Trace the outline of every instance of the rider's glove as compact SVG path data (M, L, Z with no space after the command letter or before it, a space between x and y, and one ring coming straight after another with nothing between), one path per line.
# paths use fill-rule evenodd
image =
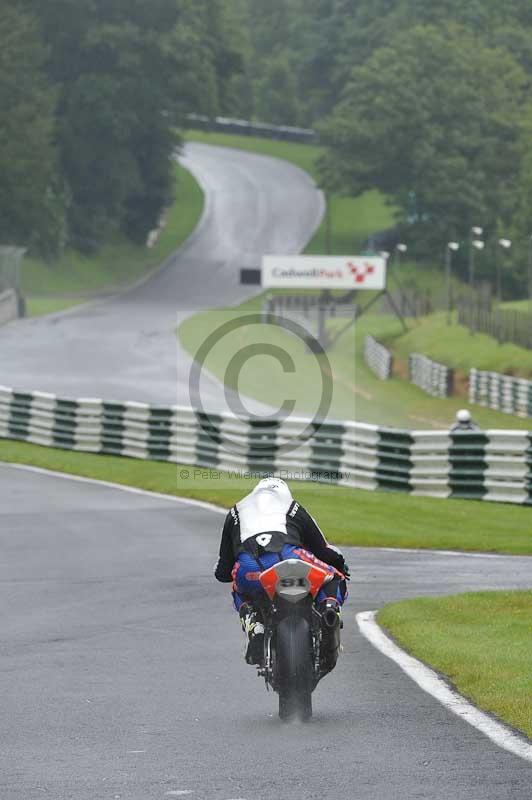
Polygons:
M347 580L350 580L350 572L348 564L344 560L343 564L341 568L341 571L344 575Z

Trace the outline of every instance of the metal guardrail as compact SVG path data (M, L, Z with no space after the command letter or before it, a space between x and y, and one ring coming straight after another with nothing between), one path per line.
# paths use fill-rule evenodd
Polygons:
M525 418L532 418L532 381L492 372L471 369L469 380L469 397L471 402L503 412Z
M437 397L447 397L453 395L454 381L454 370L419 353L413 353L409 355L409 369L410 381L416 385L428 394Z
M305 128L273 125L266 123L221 117L211 118L205 115L189 114L187 120L191 126L199 130L219 132L298 142L313 143L317 141L317 135L315 131Z
M382 380L387 380L392 376L393 368L393 358L391 352L378 342L370 335L366 335L364 342L364 358L366 363L375 375Z
M355 422L311 424L309 438L298 439L309 426L309 420L295 417L283 422L242 420L227 414L203 414L184 407L159 407L136 403L111 403L96 399L69 400L43 393L20 393L0 386L0 438L13 439L71 450L157 460L223 470L247 470L263 474L279 473L361 489L393 489L411 494L441 497L456 497L532 505L532 433L520 431L461 432L405 431Z

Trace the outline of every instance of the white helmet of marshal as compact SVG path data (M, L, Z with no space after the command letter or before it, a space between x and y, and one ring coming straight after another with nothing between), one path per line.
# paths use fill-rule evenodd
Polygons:
M459 423L467 423L471 421L471 415L468 409L459 409L456 415L456 418Z

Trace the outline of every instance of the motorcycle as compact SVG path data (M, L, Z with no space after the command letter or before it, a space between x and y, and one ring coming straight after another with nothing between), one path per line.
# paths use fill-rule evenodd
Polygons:
M316 565L295 559L287 559L262 572L259 579L265 592L258 601L264 622L264 659L257 672L265 679L267 688L271 688L279 695L279 716L283 721L297 718L307 722L312 716L312 693L321 679L334 668L340 651L340 633L341 623L336 604L324 601L318 606L316 599L321 588L335 576Z

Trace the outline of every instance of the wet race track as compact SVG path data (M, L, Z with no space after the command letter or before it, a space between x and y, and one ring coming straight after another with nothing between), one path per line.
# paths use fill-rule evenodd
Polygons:
M525 558L360 550L347 553L352 566L351 596L345 610L344 653L336 670L315 693L313 722L305 726L279 723L276 699L242 660L243 643L237 616L232 612L228 587L215 583L212 574L223 516L215 511L166 499L4 466L0 468L0 607L2 612L0 800L151 800L186 796L199 800L404 800L530 800L532 769L528 763L505 752L422 691L358 632L354 615L404 597L479 589L530 586L532 560ZM253 293L237 284L240 266L257 266L262 252L297 252L311 236L323 213L322 197L305 174L287 164L258 156L193 144L184 159L205 187L207 202L202 224L187 245L149 283L119 297L52 317L13 323L0 330L2 383L22 390L42 390L68 396L169 403L185 398L190 360L176 345L176 323L198 308L235 302ZM226 400L215 380L203 397L218 409Z
M239 285L241 267L258 267L263 253L295 253L302 249L319 224L323 211L323 199L306 173L286 162L242 152L189 143L183 161L197 177L205 192L204 214L200 225L182 250L168 260L165 268L142 286L121 296L48 317L14 322L0 329L1 383L23 391L41 390L68 397L97 397L113 400L189 405L188 384L191 359L178 345L176 331L179 322L195 311L235 303L257 292L255 287L243 287ZM202 399L208 409L219 410L225 406L223 387L213 380L202 386Z
M231 610L229 587L215 583L212 574L223 516L212 510L92 484L4 467L0 468L2 563L0 577L3 637L0 795L3 800L32 800L46 796L57 800L152 800L186 795L199 800L306 800L425 798L433 800L530 800L531 765L503 751L418 688L394 663L373 648L358 632L354 615L397 598L487 588L529 586L532 560L518 557L482 557L353 549L347 553L352 566L351 596L345 609L344 652L336 671L325 679L314 695L315 716L309 725L285 725L277 719L276 699L242 660L243 642L237 615Z

